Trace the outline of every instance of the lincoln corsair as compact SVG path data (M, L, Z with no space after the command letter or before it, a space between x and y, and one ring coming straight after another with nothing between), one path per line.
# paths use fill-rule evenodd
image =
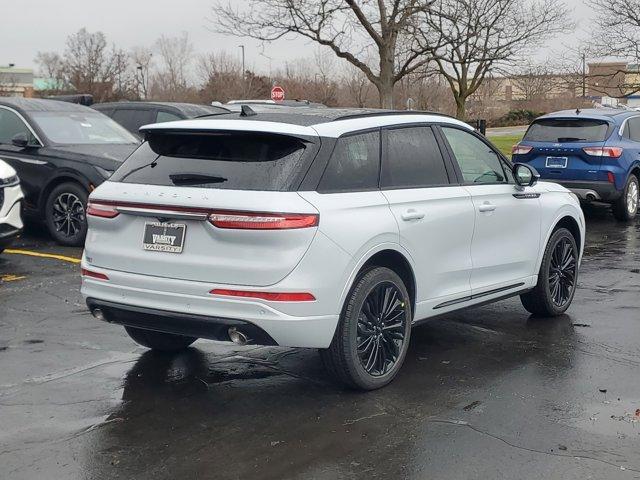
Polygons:
M447 116L425 113L330 109L281 110L260 114L245 106L241 112L142 127L147 140L112 176L91 194L87 211L89 228L82 264L82 292L95 318L122 325L135 341L154 350L184 350L198 338L249 344L318 348L326 368L343 383L361 389L381 388L394 378L405 359L413 324L444 313L517 295L526 309L536 315L555 316L566 311L573 299L585 236L585 222L576 196L556 183L538 182L536 169L522 164L511 165L495 148L466 124Z

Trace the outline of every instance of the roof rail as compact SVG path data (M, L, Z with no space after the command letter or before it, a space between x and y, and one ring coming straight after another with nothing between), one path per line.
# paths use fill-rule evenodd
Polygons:
M377 111L368 111L361 113L349 114L338 117L336 117L333 121L362 118L371 117L381 116L396 115L434 115L452 118L454 118L449 115L437 112L428 111L410 110L381 110Z

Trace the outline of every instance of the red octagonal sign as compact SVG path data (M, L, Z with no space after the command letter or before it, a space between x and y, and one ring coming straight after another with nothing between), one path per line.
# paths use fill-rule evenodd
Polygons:
M280 86L276 85L272 87L271 92L271 100L278 102L284 101L285 97L285 92L283 88Z

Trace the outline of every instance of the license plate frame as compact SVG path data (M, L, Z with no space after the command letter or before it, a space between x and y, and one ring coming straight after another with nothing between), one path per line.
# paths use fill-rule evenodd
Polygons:
M548 168L563 168L561 169L567 168L568 161L568 157L548 156L546 158L545 166Z
M186 233L186 224L182 223L164 222L145 222L143 233L142 245L144 250L149 251L179 254L183 252Z

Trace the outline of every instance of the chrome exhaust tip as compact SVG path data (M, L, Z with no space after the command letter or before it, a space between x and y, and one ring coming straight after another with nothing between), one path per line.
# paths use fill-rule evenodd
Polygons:
M104 321L106 322L107 320L103 312L100 308L96 308L92 310L91 313L97 320Z
M238 330L234 327L230 327L228 330L228 335L232 342L238 345L246 345L249 341L249 339L246 334Z

